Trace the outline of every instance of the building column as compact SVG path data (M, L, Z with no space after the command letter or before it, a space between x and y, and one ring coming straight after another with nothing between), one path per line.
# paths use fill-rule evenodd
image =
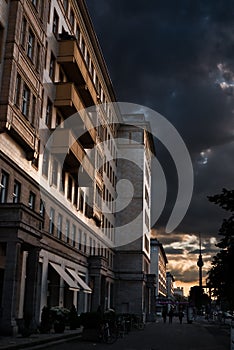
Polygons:
M62 307L64 306L64 301L65 293L64 288L65 290L65 283L62 277L60 275L60 279L59 294L59 306Z
M94 277L94 286L92 296L92 311L96 311L101 304L101 275L99 275Z
M48 258L47 256L43 256L42 270L41 285L41 290L40 307L40 314L44 306L47 306L47 302L48 286Z
M73 293L73 306L74 304L77 310L78 308L78 304L77 306L78 300L78 293L79 292L75 291Z
M23 251L22 262L21 278L20 289L19 309L18 317L21 318L23 318L24 310L24 305L25 293L26 275L26 265L28 253L27 251Z
M111 283L109 282L107 282L107 309L110 309L111 295Z
M7 242L6 260L4 276L2 296L2 314L0 320L0 327L1 333L5 335L9 335L16 334L17 330L16 317L17 319L17 303L18 299L17 296L19 292L20 282L20 276L19 272L20 266L20 260L21 244L15 241L13 242Z
M25 322L33 328L36 327L36 319L35 321L38 300L37 302L38 273L39 253L40 249L37 247L32 247L28 252L27 262L26 267L26 278L25 295L24 316Z

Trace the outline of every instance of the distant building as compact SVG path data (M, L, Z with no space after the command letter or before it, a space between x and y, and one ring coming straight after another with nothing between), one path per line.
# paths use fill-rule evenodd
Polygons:
M120 184L122 179L128 179L134 188L134 194L130 193L125 187L125 183L123 183L123 187L119 188L119 196L122 196L122 201L130 200L128 207L123 211L116 212L116 226L115 235L116 237L115 262L114 266L117 279L115 285L116 296L117 296L115 307L117 312L124 313L135 313L149 315L152 311L152 304L154 301L155 281L155 277L150 274L150 229L151 225L150 221L151 165L151 158L154 151L154 146L151 134L146 131L149 127L143 114L136 114L134 115L124 115L123 120L126 124L121 124L118 129L118 154L117 179ZM130 161L133 163L129 166Z
M174 295L177 296L175 295L179 296L184 297L184 291L183 287L177 287L175 288L174 289Z
M167 292L167 296L168 300L173 300L174 298L174 282L175 280L173 276L170 272L167 272L166 274L166 278Z
M167 295L166 271L166 265L168 262L163 246L156 238L151 238L150 242L151 250L151 255L150 272L156 274L156 298L165 298Z

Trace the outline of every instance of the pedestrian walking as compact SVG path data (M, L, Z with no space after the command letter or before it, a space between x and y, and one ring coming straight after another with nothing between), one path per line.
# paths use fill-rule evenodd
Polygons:
M169 318L169 323L172 323L173 318L174 314L173 309L171 308L168 314Z
M164 324L165 322L166 324L167 316L167 309L165 308L163 308L162 315Z
M182 324L182 322L184 315L183 311L181 311L183 310L179 311L178 317L179 317L180 324Z

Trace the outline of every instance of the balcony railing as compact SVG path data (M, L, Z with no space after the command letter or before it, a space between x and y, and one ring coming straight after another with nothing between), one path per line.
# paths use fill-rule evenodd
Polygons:
M76 120L78 121L74 127L79 128L78 132L80 136L80 140L84 147L88 148L92 147L96 140L96 131L88 114L85 110L85 107L82 102L78 91L73 83L57 83L56 86L56 97L54 103L55 107L61 110L64 117L67 118L76 113L81 118ZM84 133L83 127L83 123L85 125L86 131Z
M59 156L63 155L65 161L65 157L67 158L69 163L69 159L70 157L71 166L77 168L81 165L85 172L93 182L95 172L93 165L90 160L80 142L76 139L71 130L63 129L57 129L52 136L51 148L50 149L52 154ZM79 176L79 181L84 176L82 171L80 171ZM77 164L72 164L71 158L75 158Z
M57 62L62 66L70 82L74 82L77 86L84 102L87 107L98 103L98 98L97 94L96 89L92 80L85 61L82 53L78 45L76 40L59 40L59 53L57 58Z
M6 203L4 204L0 204L0 230L4 236L4 232L8 233L7 229L13 229L14 232L17 232L16 229L22 229L19 231L25 231L37 237L41 237L40 229L43 219L40 215L23 204Z
M11 136L20 144L24 151L25 151L27 160L31 160L36 157L37 157L38 151L38 144L39 140L36 134L35 128L30 124L20 112L18 113L17 113L13 111L12 110L11 117L7 119L6 124L6 128Z

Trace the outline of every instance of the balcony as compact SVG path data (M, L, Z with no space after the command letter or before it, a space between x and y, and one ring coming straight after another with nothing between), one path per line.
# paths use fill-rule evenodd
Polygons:
M57 129L52 136L52 141L50 149L52 154L57 155L57 157L62 157L61 161L65 160L65 164L69 169L72 174L75 171L78 176L79 186L84 187L89 186L93 182L94 176L94 169L93 165L87 155L85 151L78 140L77 141L71 130L63 129ZM78 172L81 165L82 169Z
M19 111L16 112L12 110L10 118L8 115L8 117L5 125L8 132L18 143L23 149L25 151L27 160L32 160L37 157L38 149L38 142L39 140L36 134L35 128L31 125Z
M96 170L95 173L95 179L100 189L103 191L103 187L104 183L102 182L104 182L103 178L103 174L99 171Z
M86 107L98 104L97 103L97 93L94 84L92 80L82 53L78 45L76 40L67 39L69 40L59 40L59 53L57 58L57 62L61 65L69 80L70 81L75 83L81 95Z
M93 218L99 228L101 226L102 218L102 213L100 208L95 204L94 203L93 210Z
M10 203L0 204L0 229L3 240L5 235L7 240L10 231L16 235L21 235L21 237L30 240L30 235L39 238L41 237L40 229L43 218L37 213L21 203L17 204Z
M54 102L54 106L58 108L61 112L65 119L76 113L81 118L77 119L76 128L79 135L80 135L79 140L85 148L92 148L96 141L96 131L89 116L85 111L85 107L82 102L78 91L73 83L56 83L56 97ZM87 131L85 133L83 127L83 123Z

